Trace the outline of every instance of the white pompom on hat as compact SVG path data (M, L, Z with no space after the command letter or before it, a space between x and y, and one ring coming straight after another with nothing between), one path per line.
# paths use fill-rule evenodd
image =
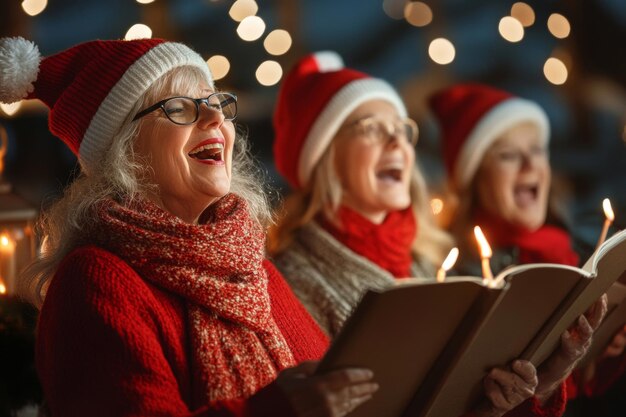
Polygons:
M33 43L22 38L1 38L0 43L0 102L11 103L23 99L40 99L50 108L49 121L50 131L64 141L77 156L84 172L88 173L96 169L135 103L157 79L172 69L183 66L192 66L200 69L206 77L207 82L212 86L213 80L206 61L202 57L185 45L158 39L89 41L42 59L37 48Z
M4 38L0 39L0 102L5 103L11 103L19 101L33 91L34 87L33 84L36 80L38 75L41 58L38 48L35 44L20 37Z

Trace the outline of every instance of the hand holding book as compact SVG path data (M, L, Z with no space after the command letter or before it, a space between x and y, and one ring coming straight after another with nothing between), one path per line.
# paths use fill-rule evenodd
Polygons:
M607 297L604 295L590 307L584 315L579 316L577 324L563 333L561 337L561 344L540 368L539 375L539 383L536 391L536 395L542 403L549 399L557 388L569 375L579 362L585 355L591 345L593 333L601 323L607 311Z
M342 417L347 415L362 404L370 400L378 388L377 384L373 382L373 372L368 369L351 367L315 375L318 361L308 361L291 368L287 369L280 373L274 383L280 389L291 405L296 415L319 416L333 416Z
M566 354L574 341L585 347L586 328L573 330L571 326L587 310L588 327L596 326L603 309L590 308L616 280L626 284L626 230L615 234L600 246L582 269L554 264L531 264L512 267L486 283L482 277L454 277L441 283L408 280L397 286L381 291L368 291L344 326L319 366L329 371L344 366L366 366L374 371L380 390L367 405L356 410L355 416L402 416L441 417L458 416L475 407L477 399L485 395L483 378L490 370L519 358L526 359L545 373L545 395L562 376L571 366L572 358L563 357L562 334L569 329L572 340L565 338ZM581 353L577 347L572 354Z
M505 414L533 396L538 383L536 368L530 362L518 360L513 362L511 372L500 368L493 368L486 377L483 382L485 393L485 399L471 415L475 417L498 417Z

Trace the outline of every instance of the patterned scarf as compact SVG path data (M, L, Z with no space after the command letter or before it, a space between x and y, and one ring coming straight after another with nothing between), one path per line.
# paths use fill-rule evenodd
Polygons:
M199 225L188 224L148 201L137 201L125 206L111 200L99 206L98 213L100 221L90 232L90 238L128 262L143 278L181 297L186 300L193 352L194 390L205 398L196 398L203 403L248 397L275 378L278 371L294 364L293 356L271 314L267 275L262 266L265 236L262 227L250 215L246 201L232 193L213 205L210 211L210 221Z
M321 224L333 237L358 254L368 259L383 269L388 271L397 278L403 278L411 276L411 266L414 261L411 251L417 232L417 223L411 207L403 210L390 212L381 224L375 224L355 211L342 205L337 212L337 216L342 225L340 229L324 219L319 220Z

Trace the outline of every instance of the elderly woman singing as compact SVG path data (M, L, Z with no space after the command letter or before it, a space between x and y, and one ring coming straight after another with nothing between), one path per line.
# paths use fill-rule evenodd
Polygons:
M329 342L264 255L265 228L270 213L246 151L246 141L236 133L237 96L216 90L205 60L185 45L156 39L87 42L42 59L35 45L21 38L0 39L0 102L13 102L23 98L39 98L50 108L49 127L77 155L82 172L44 216L40 229L44 244L42 256L27 269L22 284L41 308L36 351L36 363L50 416L251 416L272 415L343 416L371 397L377 387L369 370L351 368L313 376L314 363L304 361L320 358Z

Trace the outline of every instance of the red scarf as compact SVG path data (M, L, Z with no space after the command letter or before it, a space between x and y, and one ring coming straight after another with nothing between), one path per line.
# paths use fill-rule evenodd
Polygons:
M343 206L338 209L337 216L342 228L337 227L325 220L321 221L322 227L330 233L333 237L353 251L388 271L398 278L411 277L411 266L413 262L411 250L417 231L417 223L411 206L405 210L390 212L381 224L375 224L352 209Z
M293 356L271 314L267 275L263 267L265 234L261 226L250 215L246 201L230 193L211 207L212 222L196 225L186 223L148 201L135 201L126 207L109 199L97 209L100 221L89 235L101 245L124 259L145 279L182 297L187 303L193 358L195 392L205 393L204 402L248 397L275 378L278 371L294 364Z
M484 213L478 213L475 217L478 225L480 225L493 248L519 247L519 263L523 264L532 263L554 263L574 266L578 265L579 258L576 252L571 248L571 239L566 231L558 227L550 225L544 225L535 231L531 231L512 225L504 220L492 215Z

